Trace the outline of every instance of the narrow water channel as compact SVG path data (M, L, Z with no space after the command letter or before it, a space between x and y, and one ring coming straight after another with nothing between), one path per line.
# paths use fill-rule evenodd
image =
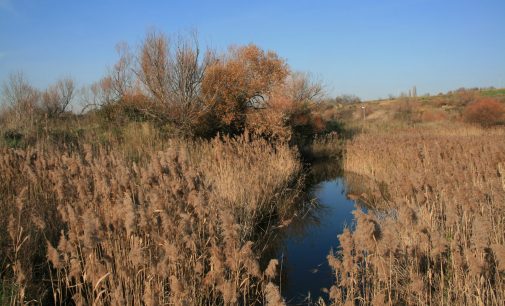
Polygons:
M308 191L309 195L316 203L309 213L297 219L287 228L277 255L282 265L280 284L282 294L289 305L306 305L309 297L314 303L320 296L327 300L327 294L320 290L323 288L330 288L333 281L332 273L327 261L327 256L332 248L336 250L340 244L337 237L346 226L351 226L353 221L352 211L356 208L354 201L347 198L345 181L342 176L322 181L312 186Z

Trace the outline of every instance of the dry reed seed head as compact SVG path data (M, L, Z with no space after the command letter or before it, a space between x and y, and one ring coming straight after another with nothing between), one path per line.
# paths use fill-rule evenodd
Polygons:
M12 244L16 243L18 235L18 229L19 225L17 221L17 219L12 213L9 218L8 226L7 227L8 231L11 241Z
M125 298L121 292L142 297L146 289L144 285L125 282L133 273L137 276L136 266L144 266L138 277L144 278L147 273L166 279L176 274L183 282L184 296L193 296L201 294L197 301L205 301L207 297L217 295L208 286L201 290L198 273L214 273L212 284L223 284L225 280L234 284L245 284L246 288L236 288L232 290L236 296L244 293L252 285L257 286L263 281L252 243L244 239L254 227L253 218L240 219L245 211L254 215L258 212L253 209L271 209L265 206L274 198L270 195L258 197L253 194L271 189L281 193L289 186L283 180L289 179L289 169L272 179L270 172L264 171L266 177L261 186L245 197L242 203L219 203L214 191L207 185L194 168L181 161L186 158L182 153L180 160L163 159L160 173L150 173L148 179L139 178L139 186L131 182L132 175L122 156L113 152L106 158L108 152L99 149L95 157L83 162L70 154L58 160L53 158L54 167L48 175L49 180L57 183L54 188L61 193L57 198L60 215L68 227L61 235L58 245L58 251L48 244L47 259L59 268L63 287L70 286L77 303L86 304L94 300L86 286L98 284L97 290L102 290L102 282L107 284L107 292L98 297L97 303L107 302L123 304ZM225 168L225 173L257 171L247 159L259 154L258 163L271 159L273 164L284 160L271 157L275 154L267 145L251 148L248 143L223 145L226 155L223 163L239 164L241 169ZM174 254L167 264L163 265L160 257L166 256L159 241L174 241ZM129 232L130 239L125 239L129 217L125 210L131 206L133 213L130 222L137 228ZM115 277L124 281L116 282L111 279L100 281L105 270L115 270ZM37 162L34 169L38 180L42 180L44 176ZM163 296L159 288L160 284L155 284L152 289L156 296ZM219 252L214 257L208 249L212 243ZM248 210L240 210L243 203L254 206ZM207 165L212 173L219 173L220 169ZM173 190L176 194L167 191L174 182L178 185ZM132 194L136 195L141 207L134 204ZM230 258L238 258L236 266L230 265ZM147 166L137 171L144 173L150 170ZM229 220L222 221L222 215L232 216ZM148 251L151 257L148 262L144 256ZM213 237L214 242L210 243L207 237ZM254 181L262 175L254 174ZM173 301L186 300L174 297ZM191 257L198 252L198 258ZM248 177L242 173L239 177ZM126 286L121 290L122 282ZM155 235L160 236L156 242Z
M492 251L493 251L495 259L498 263L498 265L497 267L500 272L505 272L505 246L502 244L493 244L491 247Z
M27 276L23 270L23 268L22 264L20 260L17 260L13 263L12 268L12 269L16 279L16 283L20 285L22 289L26 285L25 282L27 278Z
M207 273L206 278L210 285L211 284L216 283L224 273L225 271L225 261L224 256L220 247L215 246L217 245L212 245L210 248L210 271Z
M431 237L432 233L431 233L433 229L428 224L427 226L426 222L422 222L417 225L413 232L414 236L414 246L418 248L418 250L422 252L422 254L429 254L429 253L431 246ZM423 218L425 218L424 215Z
M387 305L387 303L385 301L385 297L386 297L384 293L378 293L374 295L371 302L371 305L378 306Z
M342 250L342 251L344 254L349 253L354 249L354 244L353 237L349 229L350 228L345 228L343 232L343 233L338 236L340 243L340 247Z
M484 217L479 215L475 217L472 226L472 237L471 239L473 246L479 250L483 250L483 249L488 247L490 242L489 238L490 238L489 234L492 232L492 228L491 223Z
M272 306L282 306L286 305L284 300L281 295L278 287L272 283L270 282L266 285L265 290L265 296L267 305Z
M237 289L235 283L230 281L224 281L219 287L220 292L222 293L223 299L225 305L233 305L237 303L237 297L238 299L237 293Z
M476 254L472 252L468 252L464 255L466 255L466 261L468 265L469 271L471 276L480 278L480 277L485 270L485 263L482 257L480 254Z
M177 276L173 275L172 274L169 278L170 282L170 291L172 299L172 301L179 305L183 304L184 300L185 292L183 284L181 282Z
M379 223L370 215L364 213L360 210L353 211L356 221L356 227L355 232L353 235L356 242L356 247L361 248L368 250L374 250L377 244L377 241L381 239L382 232Z
M444 253L447 249L448 244L445 238L442 237L439 232L434 232L431 237L431 250L430 254L432 258L435 258Z
M411 191L418 202L423 198L415 193L423 192L426 202L417 204L422 206L417 218L422 223L410 229L406 226L392 222L392 226L399 234L400 250L407 249L404 256L402 252L394 253L393 270L402 269L401 263L418 268L421 259L428 255L440 258L441 262L450 259L454 269L454 273L443 274L443 279L450 284L449 294L459 303L470 300L476 301L475 296L500 295L500 289L489 287L490 282L497 281L495 276L491 276L492 265L498 265L485 250L492 241L503 241L500 217L503 211L495 205L504 201L503 197L501 177L496 178L496 165L505 159L505 148L503 139L491 139L483 137L444 137L429 135L425 138L413 139L411 135L404 138L386 136L376 137L363 135L356 138L348 146L345 167L349 170L370 176L378 181L385 181L389 186L402 185L390 189L393 207L402 210L402 199ZM430 295L425 290L422 297L410 299L406 298L407 303L426 303L439 300L440 277L432 270L431 280L435 289ZM473 229L473 216L477 213L493 226L488 230L488 237L479 240ZM380 274L370 274L385 261L367 257L367 276L374 281ZM423 163L412 163L412 154L418 154L418 148L423 148L424 159ZM468 257L469 252L474 257L473 272L468 272L463 256ZM387 240L386 223L381 220L383 240ZM452 237L450 252L447 251L445 237ZM378 246L389 247L381 241ZM400 222L409 218L399 217ZM438 262L431 269L437 270ZM423 143L422 147L416 147L419 143ZM409 245L416 247L409 250ZM354 260L361 260L358 255ZM393 295L393 302L398 298ZM404 271L406 275L413 272ZM395 249L394 243L390 248ZM417 149L412 151L411 146ZM483 282L485 276L488 280Z
M16 199L16 202L15 202L18 213L21 213L25 204L25 200L26 202L28 199L28 187L24 187L20 192Z
M456 225L459 221L460 220L459 207L456 205L446 205L445 210L446 222L448 227L452 227Z
M342 302L342 291L337 286L333 285L334 286L331 286L329 295L330 299L335 303L333 304L341 304Z
M130 246L130 250L128 256L129 260L130 260L134 267L139 267L143 266L146 262L144 257L141 243L136 239L131 239Z
M265 276L269 279L272 279L276 277L277 273L277 267L279 263L280 262L276 259L271 259L267 267L264 272Z
M259 277L261 276L261 272L258 260L257 261L256 256L252 248L254 243L251 241L247 241L242 247L240 251L240 255L239 255L248 274L253 275L251 276Z
M60 258L60 254L58 252L52 245L49 241L46 240L47 250L47 257L48 261L52 263L52 264L56 269L60 269L63 267L63 263Z
M154 306L158 305L153 292L151 283L149 280L145 286L144 292L142 297L144 302L146 306Z
M200 275L204 273L204 264L203 266L202 262L198 261L195 265L194 270L197 274L201 274Z
M84 213L82 217L83 228L82 241L84 243L84 247L91 249L95 249L100 242L100 237L103 233L101 231L99 217L91 209L87 209Z
M67 254L71 252L72 248L71 244L70 244L65 235L64 231L62 230L60 233L60 237L58 243L57 250L62 253L65 254Z
M72 299L76 305L77 306L82 306L87 305L85 298L80 292L76 292L72 297Z
M410 284L409 285L409 289L413 294L417 295L421 295L424 291L425 286L423 278L418 274L416 273L411 276Z
M413 226L413 225L417 224L417 215L415 211L411 207L404 205L406 206L401 206L399 209L399 220L405 224L409 226Z
M82 275L81 263L78 258L72 257L70 259L70 268L68 272L68 276L70 279L79 280Z
M128 237L133 233L137 232L137 221L136 206L133 202L131 197L129 194L125 193L123 198L123 202L122 209L121 213L124 219L124 226L126 230Z
M356 302L353 298L347 297L347 298L343 304L345 306L354 306Z
M327 258L329 266L332 268L335 273L339 273L337 272L340 271L342 263L333 253L333 250L331 250L329 255L327 255Z

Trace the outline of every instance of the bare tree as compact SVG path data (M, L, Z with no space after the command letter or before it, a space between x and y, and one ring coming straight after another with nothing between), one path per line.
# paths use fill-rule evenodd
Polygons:
M80 90L80 103L82 107L81 113L89 109L95 109L116 102L123 100L125 97L133 95L138 89L137 81L134 66L134 57L130 51L129 46L124 42L116 44L116 51L119 56L117 63L109 69L107 75L98 81L89 86L85 87Z
M159 103L167 103L169 92L169 86L168 86L170 77L169 66L169 42L167 37L163 34L152 31L147 34L142 46L139 58L140 68L139 66L138 76L147 89Z
M308 102L322 97L324 93L323 85L319 81L315 80L310 74L301 72L295 72L291 73L287 80L287 86L290 97L293 101L298 102Z
M20 72L10 74L8 78L2 87L2 98L5 105L14 113L16 121L21 122L27 120L33 125L35 114L40 95L38 91L27 82L25 76Z
M59 80L53 85L49 86L49 87L42 95L42 107L45 113L50 117L55 117L59 116L64 113L71 102L75 95L75 87L73 79L68 77Z
M133 56L131 53L127 43L121 42L116 45L116 51L119 56L119 61L109 70L110 85L112 93L115 97L118 100L122 98L131 93L134 89L135 77L133 67Z
M335 98L335 103L347 104L351 104L360 103L361 101L362 100L358 97L354 95L340 95Z
M204 105L201 100L201 86L206 69L213 60L212 52L208 52L202 56L196 36L195 34L189 39L180 38L174 48L174 53L171 59L170 67L172 74L170 85L173 99L172 103L176 104L181 110L183 115L193 115L198 113Z
M112 81L111 77L105 77L89 86L85 87L80 90L80 103L82 107L81 113L83 113L90 109L96 109L110 104L116 101L116 97L112 85Z
M139 58L139 69L137 75L157 104L162 105L168 112L172 120L187 127L194 123L195 119L201 114L205 105L202 101L201 92L201 85L207 68L214 60L213 52L208 51L203 54L199 46L197 35L193 33L190 38L178 37L173 45L165 35L155 32L149 32L143 42Z

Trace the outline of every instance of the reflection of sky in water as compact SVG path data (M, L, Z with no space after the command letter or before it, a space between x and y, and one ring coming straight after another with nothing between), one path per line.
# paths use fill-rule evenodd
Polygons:
M321 207L316 208L314 215L319 222L313 222L303 229L303 236L288 234L283 252L284 256L282 269L283 269L282 293L289 304L301 303L310 290L313 300L322 295L321 288L329 288L333 280L326 258L331 248L336 250L338 246L338 240L337 235L341 233L346 225L350 226L353 219L352 212L355 208L354 201L346 199L345 186L341 178L329 181L325 181L314 186L312 190L313 194L318 200Z

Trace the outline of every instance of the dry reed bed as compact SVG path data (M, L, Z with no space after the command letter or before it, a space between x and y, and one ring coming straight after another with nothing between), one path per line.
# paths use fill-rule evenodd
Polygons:
M336 282L329 292L334 303L360 304L457 305L502 305L505 301L505 139L502 131L482 131L462 134L450 132L437 134L433 133L400 133L396 135L380 135L362 134L348 144L344 164L345 170L369 177L376 182L372 189L383 195L382 208L388 210L389 214L355 211L356 223L354 231L346 230L340 236L341 248L339 252L329 254L328 259L335 272Z
M277 288L271 281L276 275L276 260L272 260L263 271L259 264L260 251L255 242L258 237L258 224L269 224L259 235L267 235L278 222L282 222L298 194L300 168L297 154L285 145L273 146L260 139L249 139L247 135L237 139L224 138L198 142L171 141L165 151L153 152L144 166L130 162L118 151L87 147L81 154L39 150L0 150L0 221L9 227L0 229L0 249L3 302L17 304L28 301L55 304L140 305L179 304L190 305L215 304L283 304Z

